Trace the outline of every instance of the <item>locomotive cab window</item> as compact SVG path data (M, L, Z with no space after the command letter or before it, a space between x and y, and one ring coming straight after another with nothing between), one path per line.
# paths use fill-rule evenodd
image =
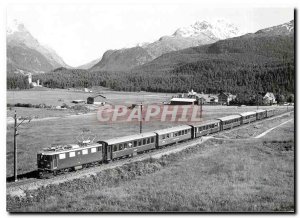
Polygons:
M60 155L59 153L59 159L65 159L66 157L65 153L61 153Z

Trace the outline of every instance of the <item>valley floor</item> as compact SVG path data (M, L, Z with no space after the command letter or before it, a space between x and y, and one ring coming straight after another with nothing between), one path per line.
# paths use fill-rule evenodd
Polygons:
M249 129L255 133L249 136L249 132L239 129L233 130L225 136L218 135L206 142L177 153L164 156L159 159L153 159L136 162L102 172L89 178L78 179L57 185L48 186L37 190L27 192L26 197L7 197L7 210L12 211L47 211L98 212L102 211L159 212L177 211L216 212L259 212L294 211L294 128L293 115L284 117L275 122L266 121L259 124L254 124ZM278 127L259 138L254 137L271 128L270 123ZM257 127L263 127L268 126L257 132ZM282 125L278 126L278 122L287 122Z

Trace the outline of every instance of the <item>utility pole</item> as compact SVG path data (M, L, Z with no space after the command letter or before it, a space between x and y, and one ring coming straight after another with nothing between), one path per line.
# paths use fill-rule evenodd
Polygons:
M202 118L202 111L203 99L201 97L200 102L200 118Z
M140 120L140 133L142 133L142 118L143 120L142 113L142 108L143 106L141 101L140 110L140 117L141 115Z
M17 179L17 137L18 133L17 128L17 118L16 111L15 109L14 120L14 179L16 183Z
M31 120L31 118L23 119L18 125L17 120L17 114L15 109L14 120L14 179L16 183L18 181L17 176L17 141L18 131L18 127L26 120L28 120L28 124Z

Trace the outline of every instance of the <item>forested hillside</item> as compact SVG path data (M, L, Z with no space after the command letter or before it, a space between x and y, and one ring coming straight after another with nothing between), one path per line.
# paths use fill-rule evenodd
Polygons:
M146 64L131 71L94 71L74 69L59 68L49 73L34 75L34 79L40 79L44 86L57 88L103 86L116 90L129 91L178 92L186 92L191 89L193 89L198 92L211 93L217 93L221 91L231 92L238 95L239 99L249 99L258 94L258 93L273 92L277 95L288 95L295 92L294 81L295 76L294 61L294 35L289 27L289 34L280 35L283 29L275 28L269 30L259 31L254 34L247 34L243 36L219 41L213 44L195 47L165 54ZM11 82L7 88L15 87ZM279 34L272 34L272 30Z

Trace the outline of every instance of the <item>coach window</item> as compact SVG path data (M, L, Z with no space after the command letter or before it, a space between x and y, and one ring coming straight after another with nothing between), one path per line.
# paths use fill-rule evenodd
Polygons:
M170 138L170 134L167 134L166 137L169 138Z
M147 144L150 144L150 138L147 138Z
M118 151L118 145L115 144L113 147L113 151L115 152Z
M137 147L137 141L134 141L134 147Z
M98 151L102 151L102 147L98 147Z
M154 141L154 137L151 137L151 143L155 142Z
M74 157L75 156L75 152L70 152L69 155L69 157Z
M188 132L188 130L185 130L185 134L189 133Z
M119 144L119 149L122 150L123 150L123 144Z
M139 140L138 142L138 146L141 146L142 144L142 140Z
M128 146L127 143L124 143L124 149L127 149Z
M96 152L96 148L91 148L91 153L95 153Z
M83 155L88 154L88 150L87 149L83 149L85 150L82 150L82 153Z
M66 157L65 153L61 153L60 155L59 153L59 159L65 159Z
M145 145L146 143L146 139L143 139L143 143L141 144Z
M128 144L129 149L130 148L132 147L132 143L130 141Z

